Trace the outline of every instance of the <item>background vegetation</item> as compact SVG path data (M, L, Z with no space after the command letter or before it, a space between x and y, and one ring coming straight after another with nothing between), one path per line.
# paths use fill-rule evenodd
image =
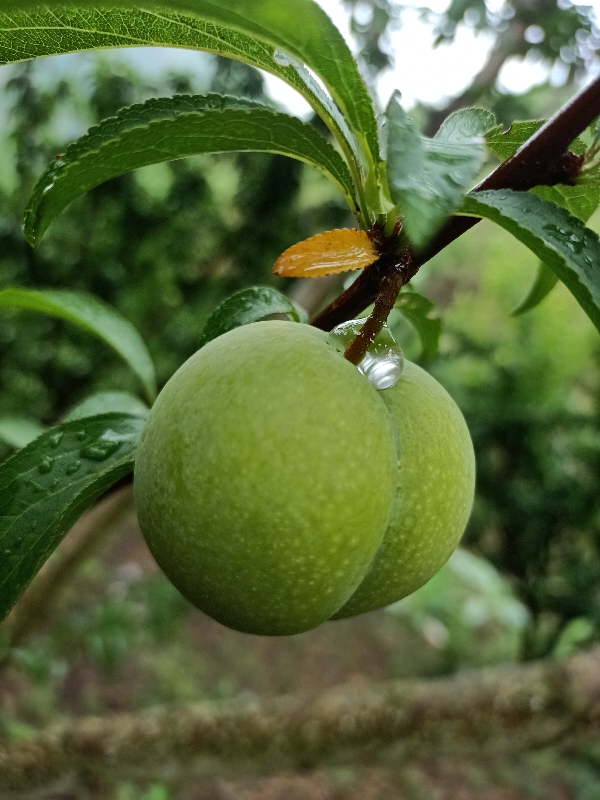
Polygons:
M94 554L82 560L35 628L13 647L5 630L5 657L0 678L0 734L16 741L65 715L136 709L158 703L326 688L341 682L446 674L461 668L571 653L600 639L600 342L590 322L562 286L534 311L516 318L509 315L533 278L535 258L503 232L484 222L429 263L414 282L444 316L440 357L426 365L455 397L467 418L478 457L478 495L464 544L438 576L416 594L390 608L285 640L268 640L227 631L189 607L154 566L129 511L115 521ZM156 95L214 90L265 99L262 76L245 66L203 55L187 74L165 74L151 83L126 57L101 54L25 64L1 70L4 125L0 133L0 286L65 287L88 290L118 307L148 340L162 384L197 347L205 318L225 296L251 283L275 284L318 309L338 287L326 279L321 290L272 278L272 263L286 247L319 231L351 224L342 201L319 174L281 157L258 155L201 157L145 169L106 184L70 206L37 253L25 244L19 222L29 191L46 164L89 125L124 106ZM364 764L268 779L199 781L183 772L131 781L117 775L73 775L68 785L49 788L44 798L128 800L220 800L226 798L284 798L571 797L583 800L600 794L600 761L591 747L506 759ZM458 23L487 28L497 39L486 70L452 106L478 101L492 106L503 121L551 113L584 69L593 66L597 32L588 9L514 3L511 16L454 0L445 14L430 18L442 39L451 39ZM0 313L0 417L26 413L35 421L52 424L85 395L98 390L136 390L126 369L90 337L61 322L26 312ZM387 65L386 31L399 19L399 8L386 0L348 3L356 36L373 78ZM563 69L563 88L540 87L518 98L498 91L496 79L504 61L535 49L553 70ZM408 356L419 359L417 335L399 316L390 321ZM439 109L416 110L426 127L435 127ZM543 39L533 48L531 26L545 27Z

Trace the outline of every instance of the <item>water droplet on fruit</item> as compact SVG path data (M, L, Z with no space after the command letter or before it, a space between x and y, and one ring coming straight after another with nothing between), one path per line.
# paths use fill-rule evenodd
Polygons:
M66 470L66 474L69 476L74 474L75 473L81 468L81 461L77 460L67 466Z
M364 358L358 366L359 371L369 380L376 389L381 390L393 387L400 378L404 368L404 359L403 352L386 325L370 346ZM332 330L329 336L329 343L339 351L343 353L348 345L359 332L367 319L358 319L343 323Z
M41 462L38 467L39 473L44 474L49 473L52 469L54 463L54 459L48 456L44 456Z
M275 49L273 53L273 59L276 64L282 67L288 67L292 65L292 61L290 57L283 51L279 49Z

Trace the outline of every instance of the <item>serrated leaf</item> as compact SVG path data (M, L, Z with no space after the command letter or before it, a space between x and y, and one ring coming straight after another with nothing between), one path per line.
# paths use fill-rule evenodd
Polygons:
M510 232L541 259L569 289L596 327L600 330L600 241L599 236L567 211L528 192L517 192L509 190L479 192L466 197L460 213L489 219Z
M503 126L500 125L486 133L486 144L488 149L503 161L515 155L519 148L545 124L546 120L514 121L507 131L503 133ZM572 152L580 156L587 149L581 139L577 138L569 147Z
M556 185L551 187L539 186L530 190L531 193L568 211L583 222L587 222L600 203L600 186L593 184L585 184L576 186ZM540 263L533 283L525 296L512 311L512 315L517 315L533 309L547 297L559 280L550 268Z
M270 287L254 286L240 291L226 299L209 317L201 336L200 348L214 339L233 329L262 319L273 314L285 314L297 323L306 320L299 312L297 305L280 292Z
M501 124L486 134L486 144L488 149L493 153L502 161L512 157L518 150L545 122L545 120L531 120L527 121L514 121L507 131L503 133L503 127Z
M132 471L135 452L145 423L141 418L120 414L109 414L68 423L48 431L0 465L0 620L4 619L24 590L79 516L117 481Z
M287 249L277 260L273 272L282 277L291 277L310 278L350 271L364 268L375 262L379 255L372 241L365 231L353 229L339 229L318 234Z
M429 361L439 355L439 341L442 324L441 319L433 316L434 305L430 300L414 291L402 291L395 304L395 308L413 325L419 337L422 348L422 358Z
M4 0L0 14L0 63L10 63L39 56L94 49L151 45L191 48L216 53L243 61L277 75L298 90L339 137L343 149L359 163L360 155L346 122L331 100L304 68L297 70L295 60L310 67L321 79L361 141L371 162L376 163L378 156L377 123L371 98L350 51L343 38L324 11L312 0L296 0L284 3L263 3L252 0L228 0L227 4L206 0L166 0L149 5L130 2L97 2L90 8L80 0L62 0L55 2L32 0Z
M38 422L29 418L14 416L0 417L0 440L11 447L19 449L27 445L43 433L47 429Z
M206 96L180 96L157 99L123 109L117 116L105 120L69 147L59 160L55 160L36 185L25 215L25 234L30 243L37 245L48 226L70 202L82 194L108 180L140 167L203 153L245 151L278 153L298 159L317 168L332 180L354 210L354 186L347 166L337 151L313 126L287 114L280 113L253 101L211 94Z
M149 399L153 401L156 395L156 380L154 367L146 346L135 327L112 307L89 294L59 290L33 290L17 288L10 288L0 291L0 308L17 308L43 313L66 320L97 336L114 349L127 363L143 384Z
M138 398L128 393L122 392L100 392L88 397L72 408L64 418L63 422L76 420L108 413L122 413L140 417L144 419L148 416L150 409Z
M460 142L470 138L483 136L495 126L496 122L495 114L486 109L474 107L459 110L451 114L443 121L433 138L441 140Z
M429 139L420 135L394 95L387 109L388 161L388 180L391 197L398 206L402 215L404 231L413 245L420 251L431 241L447 219L460 204L465 192L475 179L482 165L485 150L483 137L479 136L463 138L460 127L448 125L440 138Z
M537 186L529 191L542 199L551 202L568 211L583 222L587 222L600 204L600 185L593 183L586 183L573 186L558 184L554 186Z

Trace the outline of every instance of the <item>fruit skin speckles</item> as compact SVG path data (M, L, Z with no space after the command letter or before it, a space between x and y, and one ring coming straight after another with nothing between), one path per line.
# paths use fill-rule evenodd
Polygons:
M326 335L308 326L284 322L261 322L235 329L201 349L177 372L160 395L148 419L136 462L135 489L141 528L158 563L181 592L198 607L222 623L242 631L263 634L291 634L312 628L331 617L348 599L366 574L383 538L395 502L397 453L390 417L378 391L328 343ZM347 564L341 577L335 575L344 560Z
M302 632L332 617L353 615L397 600L429 579L450 555L464 529L472 501L474 465L471 441L460 411L438 382L414 365L407 365L407 372L395 387L379 392L327 342L327 335L309 326L285 322L261 322L230 331L195 354L166 385L150 415L136 461L135 488L141 527L159 564L182 593L198 607L227 626L250 633L278 635Z

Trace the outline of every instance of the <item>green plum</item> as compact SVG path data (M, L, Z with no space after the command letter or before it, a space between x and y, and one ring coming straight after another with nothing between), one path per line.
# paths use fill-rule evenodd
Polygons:
M135 489L140 524L152 553L169 578L194 605L225 625L249 633L277 635L303 632L326 620L358 614L400 599L427 581L451 555L466 525L473 497L474 459L470 437L461 413L444 389L419 367L408 363L398 384L380 392L327 341L327 335L307 325L274 321L254 323L234 330L209 343L185 363L164 388L148 418L136 460Z
M326 341L325 335L308 326L289 322L257 322L231 331L206 345L186 362L164 388L150 414L136 459L135 490L141 528L159 565L186 598L215 619L240 631L264 634L289 634L307 630L328 619L349 599L365 575L383 539L395 500L397 453L390 417L378 391Z

